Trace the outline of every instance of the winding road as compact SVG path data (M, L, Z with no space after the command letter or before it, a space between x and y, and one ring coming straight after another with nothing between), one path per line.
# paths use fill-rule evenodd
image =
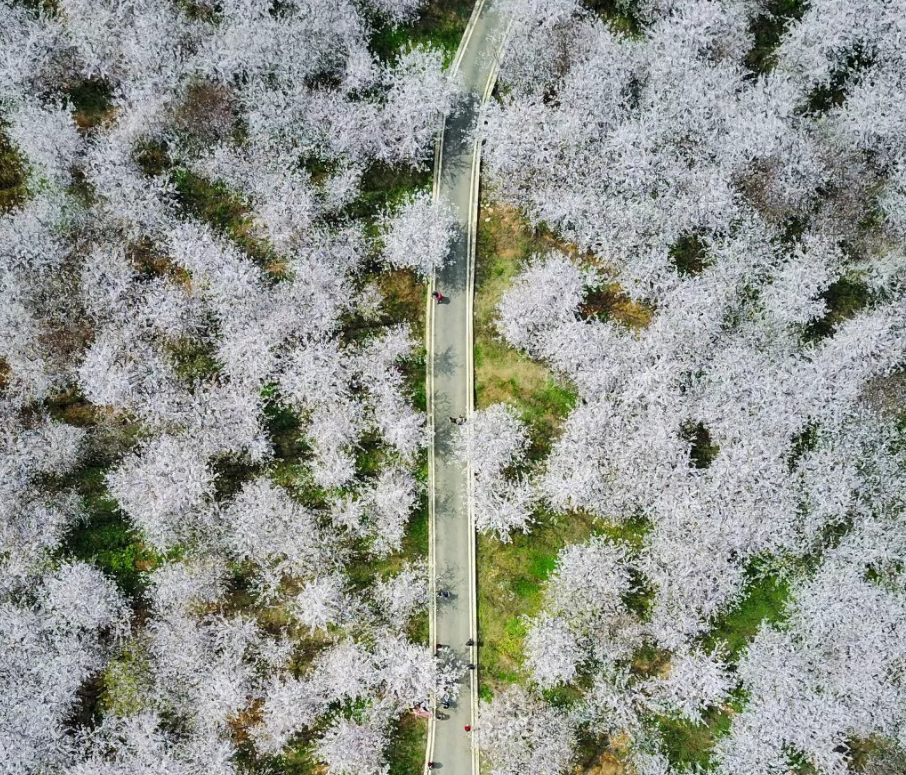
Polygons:
M471 133L481 108L490 95L496 79L498 56L504 33L502 18L493 10L493 0L478 0L450 70L461 77L467 94L460 110L446 118L435 150L434 197L449 200L457 214L458 228L448 265L439 272L430 291L438 290L448 299L437 305L429 295L426 340L428 358L427 376L428 416L430 436L429 462L430 564L432 571L432 605L430 627L432 642L453 650L463 661L477 666L478 648L465 645L470 638L477 642L475 534L470 494L471 474L453 457L452 442L455 429L449 418L470 415L474 397L472 311L480 165L480 146ZM478 775L478 751L471 746L471 736L465 727L473 725L477 706L477 668L468 672L460 698L447 709L438 708L429 725L425 769L430 761L442 775ZM438 598L438 591L448 593L449 597Z

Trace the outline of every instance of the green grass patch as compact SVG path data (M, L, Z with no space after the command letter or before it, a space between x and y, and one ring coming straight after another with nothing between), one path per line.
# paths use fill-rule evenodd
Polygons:
M500 299L529 257L558 249L579 258L574 247L557 241L546 229L534 229L513 208L483 203L478 223L475 311L475 350L476 407L480 409L501 401L511 403L529 425L531 441L530 462L540 460L548 453L576 399L575 391L545 367L505 344L497 334L494 321ZM524 617L536 614L541 606L543 583L555 569L558 552L566 546L584 541L597 531L640 549L647 527L643 520L596 525L590 515L579 512L555 519L545 513L529 534L515 533L509 545L483 535L478 538L478 613L481 649L481 690L492 693L508 683L521 682L522 646L525 635ZM629 326L645 324L650 315L614 304L607 313ZM613 289L613 299L622 298L618 289Z
M690 463L694 468L703 469L709 467L719 452L720 447L712 442L709 431L701 422L695 423L688 422L681 428L681 435L690 445Z
M324 765L315 759L310 745L306 743L291 747L282 755L272 760L273 766L267 770L284 775L324 775L325 770Z
M497 306L525 262L534 254L546 253L558 246L549 235L534 229L511 208L485 205L480 212L477 249L474 342L476 407L481 409L498 402L506 402L513 405L530 427L531 443L529 458L534 461L546 455L557 436L563 421L575 404L576 395L570 386L558 380L550 370L506 344L497 334L495 323Z
M652 678L662 675L669 665L670 659L670 652L659 648L648 641L635 650L632 656L630 669L633 674L645 678Z
M835 68L826 82L818 85L813 89L808 98L805 106L800 112L812 115L821 115L841 105L845 102L848 90L857 74L871 67L874 61L873 54L857 43L848 54L843 63Z
M127 595L136 596L143 590L143 574L157 566L164 558L143 543L142 538L107 490L105 479L107 472L133 448L141 437L141 426L125 417L111 423L106 410L90 404L74 389L48 399L44 405L51 419L88 430L80 465L68 473L48 477L45 484L52 492L72 491L80 500L80 518L68 527L57 553L57 557L81 560L93 564L110 576Z
M583 318L617 322L630 329L643 328L649 324L654 312L654 308L647 304L633 301L623 290L618 283L607 283L595 288L588 289L584 300L580 308L580 314Z
M642 573L634 567L630 567L629 572L631 586L628 591L622 595L621 599L626 608L644 621L648 620L655 598L656 590Z
M165 348L171 365L177 376L190 385L203 381L209 380L219 373L219 366L216 360L216 350L212 343L206 340L194 338L186 336L169 342Z
M440 49L444 55L445 66L449 66L458 47L474 5L473 0L431 0L421 9L418 17L413 23L394 27L375 20L375 26L370 43L371 50L381 59L388 62L395 61L400 51L417 46L428 46Z
M169 171L172 165L172 160L169 154L169 144L165 141L151 139L139 143L135 151L134 158L136 163L144 174L154 178Z
M433 172L430 166L426 164L419 167L413 167L406 165L391 165L377 161L370 164L363 173L357 197L341 213L340 219L364 220L371 223L371 236L377 236L376 219L382 212L400 204L408 195L427 190L430 186Z
M639 5L637 0L583 0L582 5L607 22L615 32L622 33L631 37L636 37L642 34L643 27L639 11Z
M810 421L805 425L803 429L793 436L788 460L789 470L793 471L801 458L814 449L818 438L818 427L817 423Z
M717 620L705 640L706 648L713 648L721 642L725 644L732 659L736 659L756 635L763 625L782 621L785 615L785 610L790 594L788 582L772 574L760 571L756 565L749 571L749 580L741 600L731 609Z
M505 343L496 330L497 309L504 294L527 261L534 255L558 250L569 254L576 260L598 263L597 259L579 255L574 246L557 241L546 228L534 228L513 208L484 202L481 209L478 222L474 336L474 358L477 408L481 409L498 402L508 402L514 406L529 426L531 443L528 460L535 461L545 457L558 436L564 419L575 406L577 395L572 386L556 376L544 365L531 359ZM590 289L580 312L585 316L613 320L629 328L644 327L650 321L653 310L645 305L632 302L615 283L597 289Z
M244 485L264 473L264 466L260 463L253 462L243 455L229 453L215 457L210 461L214 476L214 499L219 502L232 499L241 489Z
M217 19L219 12L218 5L204 2L195 2L195 0L174 0L175 4L180 8L189 20L210 23L214 23Z
M636 554L641 551L652 526L645 517L637 516L621 522L612 522L599 519L595 520L595 534L603 536L614 542L624 544L629 547L630 551Z
M79 471L79 489L83 491L82 506L84 517L69 528L62 542L61 553L65 556L91 563L114 579L123 592L130 596L135 596L143 590L142 574L155 568L164 559L145 544L117 503L107 492L104 482L105 468L91 467Z
M11 6L16 6L36 12L54 16L58 11L58 0L10 0Z
M302 433L300 419L292 410L276 401L267 400L264 407L265 425L274 450L275 458L283 464L292 466L308 458L311 450L309 445Z
M707 246L699 235L695 233L690 233L682 236L672 245L669 251L669 257L670 263L680 276L694 276L700 274L711 262L708 252Z
M119 654L109 662L102 674L103 688L100 699L102 707L107 711L118 716L124 717L138 713L147 708L151 700L153 688L153 679L147 654L137 642L123 648Z

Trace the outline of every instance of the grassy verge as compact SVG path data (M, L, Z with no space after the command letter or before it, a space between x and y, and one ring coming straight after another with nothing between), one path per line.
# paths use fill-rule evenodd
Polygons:
M534 453L538 456L546 451L565 417L573 407L576 396L569 386L558 380L549 369L506 344L497 334L495 326L496 311L502 297L525 262L534 254L548 252L559 246L549 235L533 230L513 208L483 204L479 216L474 314L474 349L476 408L481 409L498 402L505 401L511 403L531 427Z
M417 46L429 46L443 50L446 66L451 62L459 45L474 4L474 0L430 0L421 10L418 18L413 23L394 27L386 24L377 24L371 40L371 48L383 61L393 61L401 49Z
M504 544L489 536L480 536L478 542L478 618L480 638L481 693L484 698L510 683L521 683L526 677L521 673L522 647L525 635L523 617L537 614L542 602L542 585L554 569L559 551L569 545L583 541L593 533L592 520L582 514L556 520L547 517L534 526L530 534L515 534L511 543Z
M475 309L476 404L480 409L500 400L514 404L531 427L537 460L548 452L576 396L545 367L512 350L496 335L494 320L496 307L522 265L534 254L559 249L581 260L572 246L560 243L542 230L533 230L513 209L484 205L480 214ZM542 603L543 584L554 569L559 550L599 533L636 551L641 548L650 525L641 519L618 524L595 522L588 515L572 514L557 519L545 514L529 535L515 534L510 545L482 535L478 541L478 613L481 649L480 695L487 699L509 683L522 683L528 678L522 671L525 617L536 614ZM710 649L722 642L735 661L764 623L781 620L788 595L787 583L753 565L744 598L717 623L704 644ZM741 701L737 698L726 705L710 709L699 725L654 715L648 721L659 731L665 753L679 772L711 767L715 743L728 729ZM583 316L615 321L629 328L643 328L651 319L653 310L629 301L616 284L590 292L580 312ZM596 772L623 772L625 753L616 740L589 740L582 750L582 761ZM632 670L647 677L665 670L670 654L651 647L634 656ZM701 448L699 465L706 465L715 452L705 429L689 429ZM643 617L653 592L641 583L636 599L626 602ZM569 701L569 697L551 697L551 701Z
M400 718L392 735L388 751L389 775L405 775L423 771L427 737L427 721L411 714L407 714Z
M531 458L538 460L546 454L577 397L569 386L557 380L550 370L510 347L497 336L494 324L497 305L523 264L534 254L561 248L549 234L532 229L513 209L484 203L479 218L475 303L475 372L477 409L503 400L515 406L529 426L532 440ZM481 650L480 693L486 698L507 684L525 680L520 670L525 632L523 616L536 614L542 602L542 585L554 569L558 553L565 546L585 540L593 531L591 517L579 514L558 518L545 514L528 535L516 533L509 545L487 536L478 537L478 613Z

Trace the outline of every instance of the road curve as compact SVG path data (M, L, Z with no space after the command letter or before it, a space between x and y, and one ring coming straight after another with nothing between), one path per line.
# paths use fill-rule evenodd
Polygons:
M457 114L446 117L437 143L434 176L434 196L451 202L457 217L458 229L447 266L437 274L429 293L436 289L448 299L436 305L429 294L426 333L428 418L430 435L429 462L430 564L432 592L430 623L431 642L453 650L465 663L478 664L477 646L465 646L470 638L477 642L475 534L470 494L471 473L453 458L451 444L455 428L449 418L470 415L474 399L472 311L480 165L480 144L474 140L472 131L481 108L490 95L496 78L499 49L503 40L503 20L493 9L493 0L478 0L450 70L461 77L467 96ZM477 706L477 668L467 673L460 697L448 710L438 707L429 725L425 767L432 761L441 775L478 775L478 754L465 727L473 725ZM440 599L436 593L443 590L449 597Z

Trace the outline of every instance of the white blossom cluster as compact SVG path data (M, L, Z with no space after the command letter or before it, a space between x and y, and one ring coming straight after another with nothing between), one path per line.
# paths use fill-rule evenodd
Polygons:
M726 775L804 771L838 775L852 770L854 748L868 739L901 750L906 740L902 623L906 612L902 380L906 359L906 243L902 229L906 70L902 38L906 7L901 1L812 0L804 3L692 0L617 2L596 15L572 0L512 0L506 4L515 22L500 72L504 87L486 112L484 160L493 196L550 229L565 248L527 261L498 308L498 331L509 344L552 368L578 395L548 458L528 473L546 505L561 521L578 511L636 539L614 543L600 538L562 551L539 613L527 621L523 667L540 691L570 685L582 695L570 705L570 724L603 736L626 735L630 771L663 775L686 770L671 758L655 720L666 717L691 725L721 714L730 728L716 739L709 770ZM765 622L743 648L724 649L714 629L746 596L766 573L790 593L777 622ZM536 745L517 729L521 711L497 696L485 711L487 754L495 774L526 771L520 752ZM651 321L635 325L588 310L601 281L617 284ZM553 731L545 745L563 773L572 761ZM660 656L650 675L637 667L642 652ZM776 35L767 57L754 58L768 28Z
M529 481L517 472L513 472L524 460L528 445L527 430L513 408L506 404L496 404L472 414L467 422L459 427L455 442L459 458L468 465L472 473L472 497L476 527L480 532L495 533L502 541L509 541L510 533L515 530L528 531L535 494Z
M455 695L462 667L437 658L417 633L427 606L427 567L398 557L420 499L425 426L405 370L419 356L412 331L386 313L374 288L382 271L429 273L443 264L454 229L446 207L415 191L397 207L361 214L362 180L371 168L409 173L429 161L440 116L453 109L460 87L444 71L443 53L426 45L405 45L384 60L369 48L374 35L417 19L423 0L225 0L64 0L47 4L0 0L0 159L0 282L0 729L0 773L235 773L241 743L265 770L299 737L329 773L386 773L388 740L401 716L434 693ZM138 556L108 560L78 543L99 509L129 537ZM99 564L134 563L138 590L119 591L113 580L76 556ZM219 196L213 213L191 205L187 185ZM389 569L363 581L357 564L381 561ZM7 204L7 181L19 175L17 199Z

